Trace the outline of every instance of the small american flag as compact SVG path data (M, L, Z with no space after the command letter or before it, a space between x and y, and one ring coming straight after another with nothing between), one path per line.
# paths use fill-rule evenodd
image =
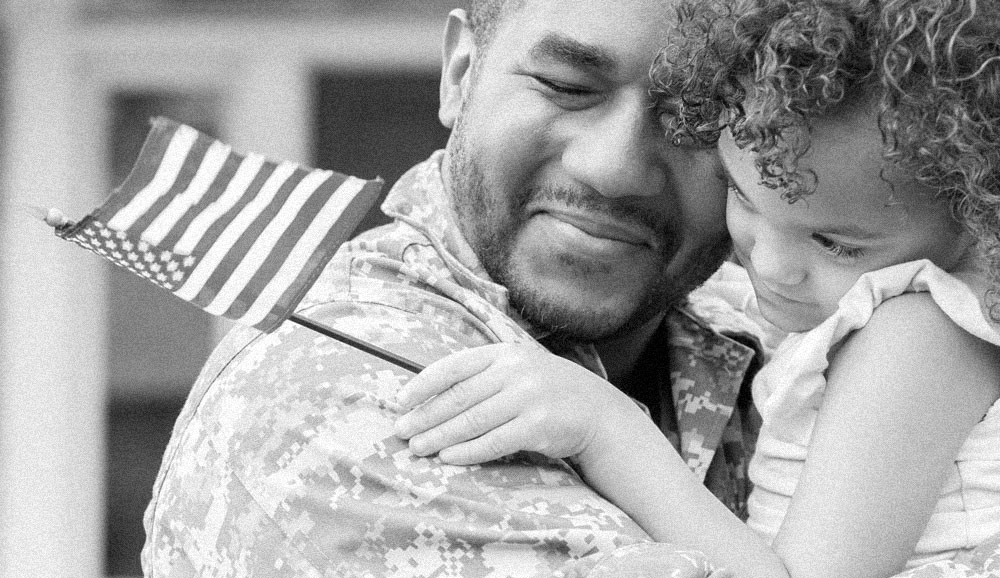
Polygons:
M255 154L237 154L231 147L192 128L164 118L157 118L128 178L101 207L78 222L57 226L57 234L97 253L215 315L219 315L266 332L273 330L288 318L339 246L347 239L378 197L382 182L364 180L330 171L311 169L288 162L273 162Z

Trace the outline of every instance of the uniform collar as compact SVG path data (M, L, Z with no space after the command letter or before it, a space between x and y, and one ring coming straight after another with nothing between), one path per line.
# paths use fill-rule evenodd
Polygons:
M687 464L699 477L703 478L721 441L723 434L736 406L741 387L756 353L756 349L731 336L716 332L685 305L671 309L664 321L667 345L665 354L670 370L670 402L676 413L679 436L679 451Z

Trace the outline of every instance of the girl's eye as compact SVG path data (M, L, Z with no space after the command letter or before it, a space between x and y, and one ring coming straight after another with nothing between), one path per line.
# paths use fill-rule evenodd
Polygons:
M864 252L862 248L849 246L835 241L821 234L813 234L812 237L825 251L840 259L849 260L853 260L862 256Z
M739 200L742 204L748 204L749 200L737 186L731 180L727 180L727 186L728 194L733 196Z

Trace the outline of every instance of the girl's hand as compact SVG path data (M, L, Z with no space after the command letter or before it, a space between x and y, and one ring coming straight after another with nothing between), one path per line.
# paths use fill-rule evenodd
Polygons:
M495 344L459 352L433 363L406 384L396 398L406 409L418 406L395 422L398 437L410 440L410 449L414 454L423 456L437 453L443 462L462 465L486 462L520 451L533 451L555 458L575 456L587 449L597 437L618 431L615 425L638 419L648 419L633 401L608 382L575 363L532 346L507 344Z

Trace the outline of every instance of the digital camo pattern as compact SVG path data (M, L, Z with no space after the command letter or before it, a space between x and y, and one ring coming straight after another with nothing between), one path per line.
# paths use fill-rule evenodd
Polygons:
M708 422L681 429L681 440L674 445L680 447L689 466L697 472L706 467L705 485L741 520L748 518L747 503L752 485L748 477L748 469L761 423L760 415L753 406L749 388L742 381L765 363L785 334L760 316L748 275L742 267L726 261L704 284L689 295L685 306L666 318L672 383L670 390L675 396L674 403L680 416L714 407L732 414L727 422ZM732 346L734 338L746 345ZM759 354L751 357L749 345ZM704 448L713 448L715 455L710 455ZM700 359L697 364L685 358Z
M226 338L207 363L174 429L145 519L147 540L142 559L147 576L210 576L487 577L584 576L603 554L650 539L622 512L586 487L566 463L530 454L474 467L446 466L434 459L414 457L391 429L400 412L393 396L409 376L402 369L289 323L271 335L240 328ZM457 231L440 182L438 155L404 176L382 208L400 222L361 237L340 251L300 306L298 312L425 364L460 349L501 341L532 342L538 336L507 307L506 290L490 281ZM706 432L724 428L700 423L726 420L730 411L705 389L694 393L690 384L706 371L703 365L724 367L726 388L740 378L726 348L715 345L689 357L677 371L689 411L682 419L701 441L688 444L693 463L712 460ZM590 368L601 368L591 346L576 347L575 357ZM701 338L687 337L688 350L700 348ZM697 333L709 330L693 323Z

